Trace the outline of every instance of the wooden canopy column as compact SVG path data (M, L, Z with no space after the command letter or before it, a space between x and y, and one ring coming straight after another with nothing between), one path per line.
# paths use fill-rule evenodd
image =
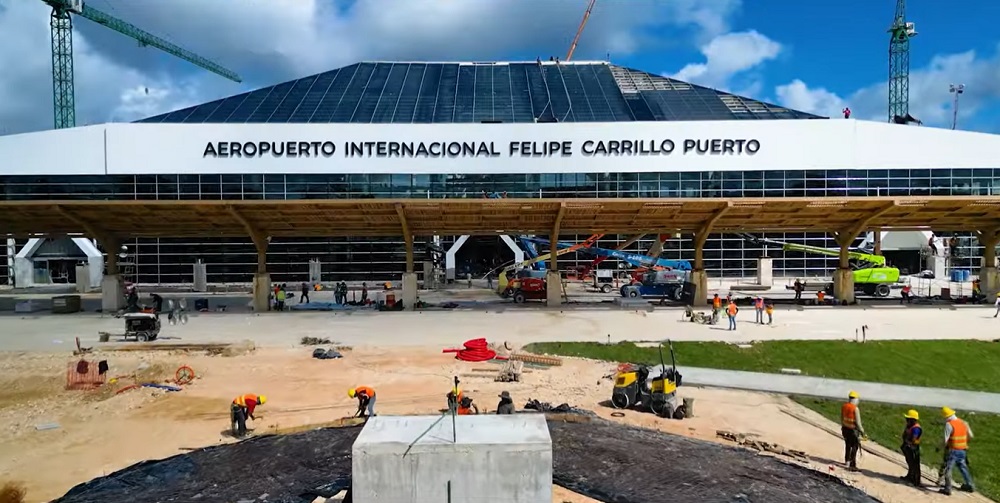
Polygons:
M565 202L561 202L550 234L550 262L549 267L551 271L559 272L558 265L557 251L558 249L558 241L560 233L562 221L565 215L567 207Z
M834 232L834 236L839 248L839 260L838 267L841 269L850 269L849 256L849 250L850 246L861 232L865 231L870 226L872 222L891 211L896 207L896 201L891 201L864 218L844 228Z
M406 273L415 273L414 256L414 240L408 222L403 204L399 203L394 204L395 210L400 222L405 244L406 264Z
M703 254L705 244L715 225L729 210L732 206L732 202L726 201L722 207L714 211L708 219L703 223L695 234L694 244L695 248L695 258L694 271L704 271L704 261Z
M1000 228L977 231L976 234L979 242L984 247L982 267L996 267L996 249L1000 242Z
M269 241L269 236L263 231L254 225L238 210L232 206L228 206L227 210L230 215L244 227L251 238L257 253L257 267L256 272L259 274L267 273L266 260L266 254Z

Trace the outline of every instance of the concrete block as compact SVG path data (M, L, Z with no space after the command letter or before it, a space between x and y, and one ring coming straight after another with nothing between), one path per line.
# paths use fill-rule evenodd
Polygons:
M207 279L207 266L199 259L193 266L193 285L192 290L196 292L208 292Z
M853 271L849 269L839 269L835 271L833 280L834 286L834 296L838 302L845 301L850 304L853 304L855 300L855 288L853 276Z
M757 259L757 284L762 286L773 287L773 259L768 257L761 257Z
M253 297L252 302L252 306L256 312L264 312L268 310L270 303L271 280L269 273L256 273L254 277L252 288Z
M502 496L503 501L514 503L550 503L552 499L552 443L545 417L540 414L518 414L514 415L476 415L455 417L445 416L377 416L369 420L352 447L352 499L357 503L420 503L436 501L474 502Z
M402 276L402 298L401 300L405 309L413 309L417 301L418 296L417 275L416 273L404 273Z
M124 281L120 275L105 275L102 280L101 286L102 298L102 311L106 313L114 313L121 309L125 306L124 289Z
M979 275L981 292L987 297L987 300L992 301L1000 290L1000 276L996 267L986 266L981 268Z
M75 266L76 283L75 281L76 291L79 293L87 293L90 289L90 269L88 265L79 264Z
M547 292L547 306L552 307L560 305L563 303L563 295L561 274L557 271L548 270L545 275Z

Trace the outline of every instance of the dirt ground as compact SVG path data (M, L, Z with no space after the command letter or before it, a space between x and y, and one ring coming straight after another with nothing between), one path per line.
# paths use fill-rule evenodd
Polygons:
M63 391L67 363L77 358L65 354L9 353L0 355L0 475L26 485L29 501L46 501L64 494L72 486L143 460L160 458L210 445L228 442L228 403L239 393L257 393L269 396L253 426L259 433L330 421L353 414L356 403L345 394L349 387L366 384L378 390L377 411L382 414L432 413L444 407L452 376L459 375L464 392L474 398L480 409L495 410L499 391L509 390L519 408L530 398L584 408L615 421L717 442L716 430L726 430L753 435L756 439L807 452L812 468L834 474L882 501L915 503L950 500L940 495L900 485L898 478L906 469L870 454L862 458L862 473L845 473L839 463L843 453L842 440L784 412L794 411L824 424L826 420L784 397L748 392L682 387L681 396L695 398L694 417L681 421L665 420L643 412L628 411L616 418L605 404L610 397L612 364L568 359L562 367L529 370L521 383L494 383L496 364L459 362L437 348L415 349L356 347L339 360L312 360L310 347L287 349L265 348L244 356L227 357L190 353L106 353L89 356L94 361L106 359L110 365L109 376L123 376L101 391ZM199 377L177 393L140 387L116 395L113 391L136 381L130 376L139 371L141 381L170 379L179 365L191 365ZM578 503L595 501L555 486L553 501ZM951 498L988 501L980 497L962 494ZM57 429L38 428L56 422ZM888 453L901 462L901 455Z

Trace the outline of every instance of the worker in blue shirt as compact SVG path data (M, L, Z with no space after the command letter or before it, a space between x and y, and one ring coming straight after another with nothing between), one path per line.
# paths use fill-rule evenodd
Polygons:
M920 446L922 434L922 429L919 423L919 415L917 411L910 409L904 416L906 421L906 425L902 435L902 441L901 450L904 455L908 468L907 474L901 478L917 487L921 487L921 473Z

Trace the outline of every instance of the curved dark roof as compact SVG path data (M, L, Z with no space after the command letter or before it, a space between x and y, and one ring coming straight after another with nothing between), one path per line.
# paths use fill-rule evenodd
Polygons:
M602 62L450 63L364 62L141 120L154 123L468 123L491 122L595 122L640 121L766 119L817 119L822 117L680 81Z

